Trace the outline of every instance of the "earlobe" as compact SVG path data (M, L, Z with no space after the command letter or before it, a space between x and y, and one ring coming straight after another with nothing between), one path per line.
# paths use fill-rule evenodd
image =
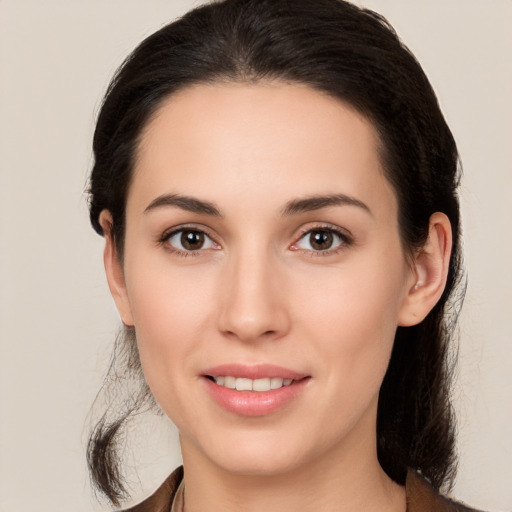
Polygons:
M110 291L122 320L125 325L130 326L134 325L124 277L123 268L116 249L112 232L113 222L111 213L107 210L103 210L99 217L99 221L104 233L105 240L104 257L104 263L106 275Z
M448 273L452 244L452 234L450 221L446 215L440 212L436 212L430 217L428 237L423 247L418 250L414 258L412 280L399 313L398 326L410 326L418 324L425 318L441 297L445 287Z

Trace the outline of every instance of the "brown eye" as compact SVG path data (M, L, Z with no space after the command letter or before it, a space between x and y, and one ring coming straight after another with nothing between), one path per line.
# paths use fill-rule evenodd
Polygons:
M204 233L199 232L195 231L183 231L181 235L180 240L182 247L187 250L196 250L201 249L204 244L205 238Z
M332 232L321 230L317 231L314 231L309 234L309 241L312 248L319 251L326 250L330 249L332 247L334 239Z
M349 236L333 228L319 228L310 230L303 234L297 243L293 247L296 249L306 250L315 253L320 253L324 252L327 254L339 248L342 248L351 244L351 240Z
M209 249L216 249L218 247L208 235L202 231L194 229L182 229L172 233L164 239L172 248L182 252L191 252Z

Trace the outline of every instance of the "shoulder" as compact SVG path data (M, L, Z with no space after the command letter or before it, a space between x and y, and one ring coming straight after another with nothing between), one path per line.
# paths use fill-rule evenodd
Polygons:
M412 470L408 470L406 483L407 505L407 512L480 512L461 503L456 502L448 498L443 496L431 486L429 482L419 474Z
M124 509L122 512L168 512L178 487L183 478L183 467L180 466L175 470L153 494L142 502L128 509Z

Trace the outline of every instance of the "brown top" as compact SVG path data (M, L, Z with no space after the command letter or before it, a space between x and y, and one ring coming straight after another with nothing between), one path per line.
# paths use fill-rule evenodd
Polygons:
M479 512L475 510L441 496L427 481L414 471L410 470L407 475L406 484L407 512ZM183 501L183 485L179 486L183 481L183 468L180 466L169 476L153 495L134 507L125 510L124 512L181 512Z

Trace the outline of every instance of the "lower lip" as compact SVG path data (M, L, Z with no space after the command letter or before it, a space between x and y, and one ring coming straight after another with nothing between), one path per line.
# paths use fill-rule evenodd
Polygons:
M304 378L298 381L293 381L290 385L264 392L246 391L239 391L218 385L207 377L203 377L209 393L218 404L228 411L240 415L253 417L269 415L284 408L298 396L305 388L311 378Z

